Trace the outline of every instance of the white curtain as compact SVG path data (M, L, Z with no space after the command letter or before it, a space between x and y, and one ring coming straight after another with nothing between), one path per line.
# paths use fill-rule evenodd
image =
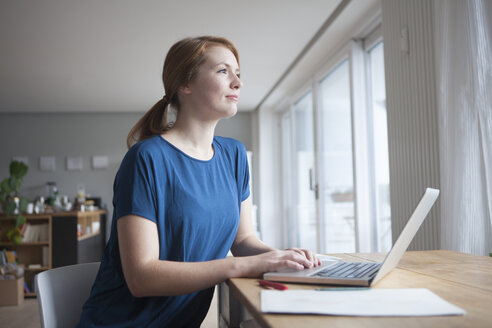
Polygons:
M434 4L435 24L435 58L436 64L439 118L439 130L441 177L441 248L482 255L492 254L492 62L492 0L436 0Z

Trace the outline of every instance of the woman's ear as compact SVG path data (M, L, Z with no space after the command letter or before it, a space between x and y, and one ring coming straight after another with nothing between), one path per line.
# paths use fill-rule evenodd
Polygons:
M179 92L183 93L184 94L191 94L191 89L189 85L184 85L179 88Z

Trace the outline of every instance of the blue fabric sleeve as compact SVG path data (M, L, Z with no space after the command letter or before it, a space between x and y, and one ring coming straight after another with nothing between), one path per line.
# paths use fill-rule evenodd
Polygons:
M115 179L113 204L115 213L114 218L118 219L123 216L132 214L143 217L155 222L157 218L156 213L156 199L154 177L152 166L151 157L137 147L133 147L126 155L122 162L120 169Z
M237 181L242 184L241 193L241 202L245 200L249 197L250 193L250 189L249 182L250 182L249 169L247 155L245 146L241 143L240 142L239 154L239 158L241 162L239 166L240 169L239 176L242 177L241 181Z

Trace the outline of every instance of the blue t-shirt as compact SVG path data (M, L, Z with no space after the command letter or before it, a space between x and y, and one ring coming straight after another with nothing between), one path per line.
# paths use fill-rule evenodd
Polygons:
M127 153L122 162L114 182L114 210L110 238L103 255L100 268L89 298L84 306L79 327L188 327L199 326L208 310L213 293L213 288L181 296L135 298L130 292L123 275L119 251L116 220L120 217L131 214L143 217L156 223L158 232L160 249L159 258L163 260L186 262L198 262L225 258L237 234L241 204L249 195L249 174L245 147L239 142L230 138L213 137L214 156L208 161L198 160L187 155L158 135L134 145Z

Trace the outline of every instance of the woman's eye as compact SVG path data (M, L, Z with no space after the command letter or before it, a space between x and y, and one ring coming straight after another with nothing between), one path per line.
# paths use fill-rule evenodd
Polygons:
M220 73L225 73L226 75L227 71L227 68L226 70L225 68L218 71Z

